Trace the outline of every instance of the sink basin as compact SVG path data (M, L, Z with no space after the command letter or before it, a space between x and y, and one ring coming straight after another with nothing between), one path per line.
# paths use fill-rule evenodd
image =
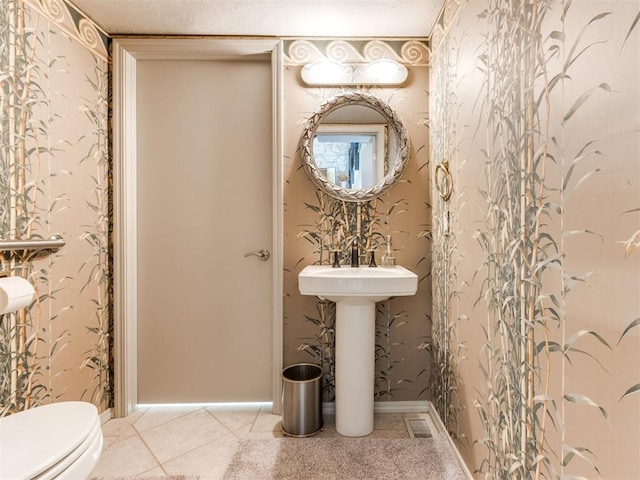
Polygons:
M331 301L338 302L348 297L365 297L366 300L376 302L387 299L392 296L400 296L415 295L417 288L417 275L404 267L400 266L393 268L371 268L367 266L356 267L344 266L337 269L327 265L311 265L306 267L299 273L299 290L302 295L314 295Z
M368 436L374 429L375 334L376 309L375 304L390 297L414 295L417 290L417 275L404 267L384 268L356 267L344 266L336 269L326 265L306 266L300 273L298 279L300 293L304 295L313 295L336 303L335 344L335 385L336 431L342 435L353 437Z

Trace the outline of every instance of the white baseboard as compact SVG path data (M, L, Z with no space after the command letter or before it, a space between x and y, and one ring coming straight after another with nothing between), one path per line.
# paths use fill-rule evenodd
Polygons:
M406 413L427 412L429 409L429 401L381 401L379 402L374 402L374 413ZM322 409L323 414L331 414L335 413L335 402L323 402Z
M100 417L101 425L103 425L112 418L112 411L111 407L100 414Z

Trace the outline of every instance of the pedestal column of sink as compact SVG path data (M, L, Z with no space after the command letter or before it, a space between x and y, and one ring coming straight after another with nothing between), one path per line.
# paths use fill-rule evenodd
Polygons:
M355 267L338 268L322 265L308 265L299 273L299 290L302 295L314 295L326 300L336 302L335 349L335 385L336 429L339 434L352 437L366 436L372 432L374 427L375 343L375 329L376 303L395 296L415 295L417 288L417 275L404 267L384 268Z
M341 435L352 437L366 436L372 432L374 428L375 339L375 303L367 299L356 297L348 297L336 303L335 362L336 430Z

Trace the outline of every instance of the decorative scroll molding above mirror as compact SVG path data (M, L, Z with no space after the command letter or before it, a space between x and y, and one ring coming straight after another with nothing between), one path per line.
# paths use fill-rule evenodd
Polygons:
M406 66L428 66L431 56L427 40L412 39L408 40L317 40L298 39L284 41L284 65L301 65L322 60L329 60L347 63L367 63L382 59L390 59Z
M445 5L432 30L429 44L432 55L436 54L442 44L442 42L453 23L458 14L462 9L463 4L466 4L465 0L446 0Z
M373 95L364 92L352 91L337 95L322 103L305 124L300 141L301 157L305 171L314 184L329 195L339 200L355 202L365 202L380 196L398 182L407 165L409 153L409 137L406 129L397 113L385 102ZM325 163L326 159L322 157L323 143L330 143L332 151L345 150L346 159L335 163ZM341 124L349 127L339 128Z

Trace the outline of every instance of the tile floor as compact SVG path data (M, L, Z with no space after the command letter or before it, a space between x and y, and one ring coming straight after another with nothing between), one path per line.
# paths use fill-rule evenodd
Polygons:
M202 480L221 479L240 441L244 439L283 437L280 428L280 416L271 415L271 406L245 405L241 406L169 407L140 408L127 418L110 420L103 425L104 445L101 458L91 477L191 475L199 475ZM375 430L369 437L384 438L408 438L403 414L387 413L375 415ZM333 415L324 415L324 429L316 437L338 436Z

